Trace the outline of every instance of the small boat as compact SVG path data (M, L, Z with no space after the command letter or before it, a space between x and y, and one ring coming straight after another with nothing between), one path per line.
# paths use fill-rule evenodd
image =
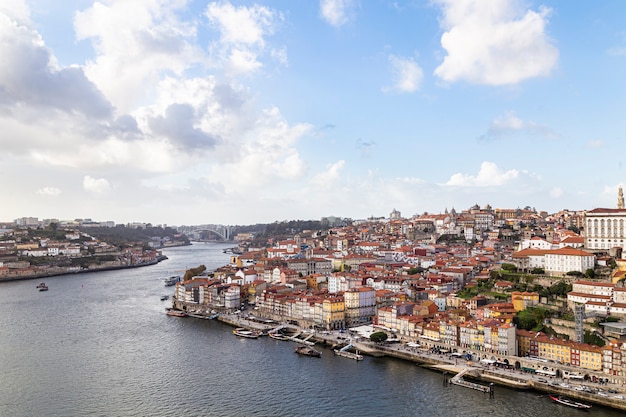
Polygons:
M35 287L38 288L42 288L48 286L44 283L46 282L42 282Z
M261 334L257 331L249 330L245 328L237 328L233 330L233 333L238 336L246 338L258 338Z
M179 310L171 309L169 310L168 310L166 314L170 316L181 317L187 317L188 315L187 313Z
M314 357L321 357L322 352L305 345L306 346L301 346L297 347L294 349L295 353L302 355Z
M181 282L181 278L178 274L178 276L172 276L164 280L164 285L167 286L174 286L176 283Z
M587 404L564 396L552 394L553 395L549 395L549 398L559 404L570 407L583 410L587 410L592 408L591 404Z
M269 332L268 335L269 337L277 340L286 341L290 340L289 337L279 332Z
M169 296L167 295L162 295L160 298L161 301L164 301L169 299Z

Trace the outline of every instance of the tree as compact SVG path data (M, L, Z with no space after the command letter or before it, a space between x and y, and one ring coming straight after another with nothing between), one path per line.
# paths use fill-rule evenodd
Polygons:
M588 278L594 278L595 276L595 270L591 268L590 268L585 271L585 276Z
M195 276L199 275L207 269L204 265L199 265L198 267L192 268L186 271L185 275L184 276L183 281L186 281L191 279Z
M379 331L372 333L370 336L370 340L373 342L377 343L381 343L387 340L388 336L385 332L381 331Z
M501 269L505 271L515 272L517 269L517 268L514 264L508 263L504 263L501 265Z

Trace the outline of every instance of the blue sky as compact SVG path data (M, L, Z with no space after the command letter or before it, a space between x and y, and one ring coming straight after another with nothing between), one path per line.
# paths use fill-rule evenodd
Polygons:
M240 224L338 216L357 218L388 215L394 207L406 217L424 212L437 213L454 207L458 212L475 204L504 208L530 207L551 212L616 206L617 190L626 177L622 150L626 128L626 2L608 0L592 5L568 1L466 0L398 1L369 0L273 1L113 0L89 1L11 0L0 3L0 192L3 196L0 221L26 216L66 219L87 218L120 222L143 221L178 225L206 223Z

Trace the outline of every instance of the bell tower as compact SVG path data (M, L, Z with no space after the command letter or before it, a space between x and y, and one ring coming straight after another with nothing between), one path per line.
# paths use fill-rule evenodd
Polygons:
M617 204L617 208L619 209L623 209L625 208L623 190L621 184L619 187L618 193Z

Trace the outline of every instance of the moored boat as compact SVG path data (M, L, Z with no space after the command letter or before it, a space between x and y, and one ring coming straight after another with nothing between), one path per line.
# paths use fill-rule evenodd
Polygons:
M300 346L295 348L294 351L299 354L302 355L314 357L321 357L322 352L305 345L306 346Z
M258 338L261 334L257 331L251 330L244 328L237 328L233 330L233 333L238 336L248 338Z
M172 276L164 280L164 285L167 286L173 286L177 283L181 281L181 277L179 275L177 276Z
M187 313L179 310L171 309L169 310L168 310L166 314L170 316L181 317L187 317L188 315Z
M593 407L590 405L564 396L552 394L548 397L555 402L562 405L578 409L585 410L591 409Z
M269 337L277 340L286 341L290 340L289 337L279 332L269 332L268 335Z
M41 284L37 285L38 291L48 291L48 286L44 283L39 283Z

